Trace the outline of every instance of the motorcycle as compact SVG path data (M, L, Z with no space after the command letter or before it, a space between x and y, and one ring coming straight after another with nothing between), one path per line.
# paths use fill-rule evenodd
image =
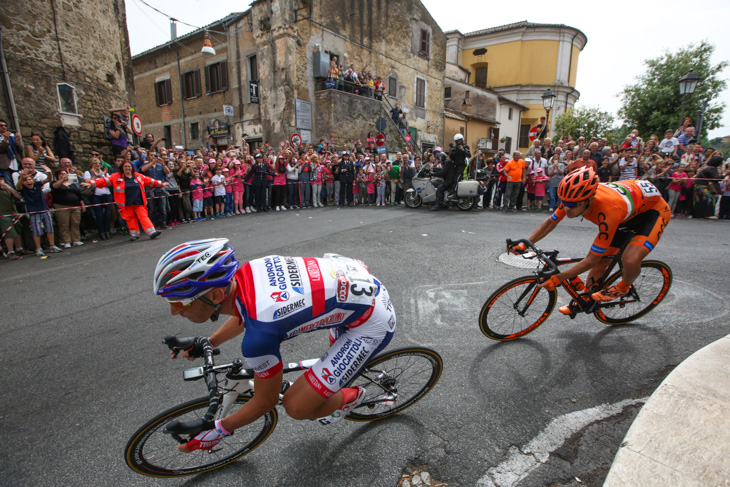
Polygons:
M422 167L412 181L413 187L409 189L405 192L404 203L410 208L418 208L424 203L435 203L437 189L443 182L443 178L431 177L429 169ZM484 192L483 187L478 181L468 180L462 180L457 183L457 188L454 193L445 195L444 199L444 203L448 205L455 204L461 211L468 211L477 207L480 195Z

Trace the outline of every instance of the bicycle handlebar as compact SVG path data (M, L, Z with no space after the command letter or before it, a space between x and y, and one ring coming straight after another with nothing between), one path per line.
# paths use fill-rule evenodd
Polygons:
M538 257L548 266L550 274L558 273L558 267L552 259L548 256L541 250L534 245L530 240L526 239L513 240L509 239L506 239L507 247L510 248L515 246L521 243L535 252Z
M203 338L203 355L204 363L203 370L205 380L209 393L209 406L207 411L202 418L194 421L182 423L178 421L173 421L164 427L164 432L171 434L182 444L188 441L182 438L178 435L187 434L194 436L205 430L212 429L214 426L213 420L220 404L220 400L213 356L220 354L220 349L214 349L208 338ZM165 336L164 343L177 355L180 351L189 349L194 345L197 338L193 337L189 338L180 338L173 336Z

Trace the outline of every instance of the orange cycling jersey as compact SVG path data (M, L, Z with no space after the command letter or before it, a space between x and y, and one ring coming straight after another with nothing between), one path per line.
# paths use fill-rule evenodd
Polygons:
M629 229L636 233L636 237L632 239L631 244L645 247L649 251L653 250L669 221L671 213L669 207L659 191L651 182L643 180L627 180L614 183L601 183L587 212L581 216L599 226L599 232L590 250L594 254L605 255L609 248L613 249L609 254L615 253L622 236L620 230ZM559 223L566 215L562 203L550 218Z

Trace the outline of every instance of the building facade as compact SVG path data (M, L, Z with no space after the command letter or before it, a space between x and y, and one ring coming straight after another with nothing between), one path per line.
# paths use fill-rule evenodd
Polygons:
M21 131L24 145L30 144L32 132L41 134L52 149L55 129L65 127L75 148L74 161L86 166L91 150L101 148L109 154L104 123L112 109L124 109L136 103L129 48L124 0L103 0L79 3L71 0L28 0L23 2L4 2L0 12L0 33L2 37L2 53L8 71L1 76L0 117L8 121L11 129Z
M389 111L396 103L408 114L410 142L418 148L438 144L443 136L443 90L446 38L424 6L417 0L390 2L383 0L364 0L356 5L335 0L258 0L245 12L232 15L206 27L216 52L215 58L200 54L204 28L134 57L134 77L139 89L138 111L145 122L145 130L159 136L170 134L175 144L191 148L216 143L221 146L245 139L253 145L286 140L298 132L306 143L333 139L337 145L377 132L376 123L381 118L390 125L385 127L389 149L406 144L391 121ZM335 56L344 68L353 65L358 72L365 70L383 78L386 84L386 100L382 102L344 91L324 89L328 66ZM208 92L206 71L209 65L226 62L228 85L224 91ZM228 135L212 141L206 128L217 120L228 124ZM224 116L223 105L233 106L233 115ZM182 122L182 108L185 112L185 131ZM165 94L162 105L157 91ZM180 77L177 71L177 56L180 60ZM169 87L155 88L164 81ZM181 106L180 85L183 89Z
M549 122L551 126L555 117L574 106L580 94L575 88L578 58L588 39L579 29L560 24L540 24L524 21L516 23L463 34L457 31L447 32L447 61L467 69L470 73L468 83L478 88L487 89L504 98L528 108L521 113L519 136L516 146L525 150L530 146L528 136L530 128L538 124L540 117L547 115L543 105L542 96L548 88L556 95ZM508 112L510 107L505 105Z

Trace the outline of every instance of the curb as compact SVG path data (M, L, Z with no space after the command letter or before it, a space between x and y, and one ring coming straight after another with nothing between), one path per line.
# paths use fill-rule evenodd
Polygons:
M730 391L730 334L708 345L691 355L672 371L654 392L636 417L618 451L603 487L621 487L629 485L656 486L680 485L685 486L730 486Z

